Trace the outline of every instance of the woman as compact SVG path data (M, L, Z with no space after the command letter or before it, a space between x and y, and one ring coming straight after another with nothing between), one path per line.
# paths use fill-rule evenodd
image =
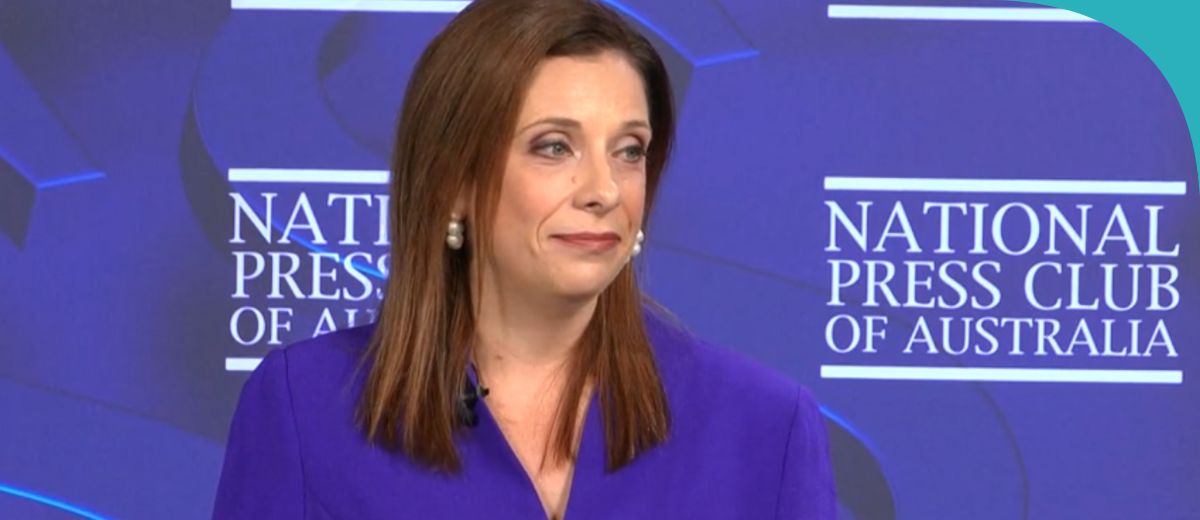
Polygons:
M644 221L671 148L675 120L667 72L652 46L609 9L587 0L477 0L456 17L423 53L405 94L392 166L392 267L376 323L314 338L270 353L246 383L234 417L214 512L215 518L568 518L832 518L835 509L824 427L816 405L804 388L729 351L703 344L644 307L631 262L641 249Z

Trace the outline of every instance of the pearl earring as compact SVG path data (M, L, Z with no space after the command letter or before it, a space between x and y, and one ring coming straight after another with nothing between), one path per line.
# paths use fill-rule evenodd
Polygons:
M636 235L636 240L634 245L632 249L632 255L635 256L639 255L642 250L642 244L645 239L645 235L643 231L639 230Z
M462 221L456 218L452 218L449 223L447 230L446 241L448 247L453 250L459 250L463 246L464 240L464 227Z

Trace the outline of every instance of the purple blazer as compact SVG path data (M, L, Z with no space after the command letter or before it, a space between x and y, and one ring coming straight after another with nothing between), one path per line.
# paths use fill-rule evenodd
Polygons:
M481 398L476 406L481 421L457 437L464 471L452 477L431 472L403 456L367 444L352 418L365 369L351 382L354 365L370 335L371 325L330 333L270 352L245 383L232 422L214 508L214 519L529 519L546 518L534 487ZM825 426L814 398L804 387L734 352L707 344L655 318L646 320L668 401L672 424L668 439L612 474L604 471L604 437L598 399L590 400L564 520L605 519L832 519L836 508Z

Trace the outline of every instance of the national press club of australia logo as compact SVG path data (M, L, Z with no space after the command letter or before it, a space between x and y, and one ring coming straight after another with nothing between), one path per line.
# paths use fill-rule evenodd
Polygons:
M231 302L228 326L231 342L240 347L272 347L339 329L373 322L382 296L382 285L387 276L390 240L388 229L389 196L385 193L388 171L285 170L277 169L230 169L229 180L237 189L229 193L233 218L228 241L233 262ZM258 358L227 357L227 370L252 369Z
M828 281L825 305L829 312L821 340L834 362L821 366L822 377L830 379L878 379L1181 384L1184 377L1179 367L1181 329L1194 337L1197 326L1187 320L1181 288L1181 243L1186 227L1179 225L1186 201L1186 182L1078 180L1037 180L828 177L824 179L825 224L822 239Z

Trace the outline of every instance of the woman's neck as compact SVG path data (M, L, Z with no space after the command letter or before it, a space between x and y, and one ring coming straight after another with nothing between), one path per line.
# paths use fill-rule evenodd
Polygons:
M511 396L558 395L558 390L565 381L563 371L574 352L577 344L595 311L597 298L574 301L563 299L541 300L502 295L493 287L487 287L479 293L478 313L476 319L476 343L472 354L476 368L489 390L498 389Z

